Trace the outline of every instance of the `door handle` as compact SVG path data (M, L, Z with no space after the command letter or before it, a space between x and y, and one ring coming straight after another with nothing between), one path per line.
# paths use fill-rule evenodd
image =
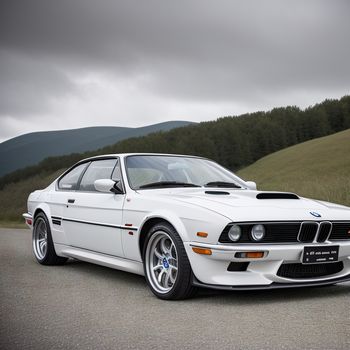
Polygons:
M68 203L72 203L71 204L75 202L75 199L68 199Z

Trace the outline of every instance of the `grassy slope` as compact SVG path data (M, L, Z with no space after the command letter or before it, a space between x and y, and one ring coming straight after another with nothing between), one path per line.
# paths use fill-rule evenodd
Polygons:
M22 224L23 222L22 214L27 211L26 205L27 205L28 194L37 189L41 189L46 187L63 172L63 169L51 174L39 175L35 176L23 181L14 184L14 183L7 185L4 189L0 191L0 227L18 227L18 224Z
M325 200L350 206L350 129L338 133L306 142L279 151L262 158L253 164L239 171L238 175L245 179L256 181L259 189L266 190L278 190L295 192L303 196Z

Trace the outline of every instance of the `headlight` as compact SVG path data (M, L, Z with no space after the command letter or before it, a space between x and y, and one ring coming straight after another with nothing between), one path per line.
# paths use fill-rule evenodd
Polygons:
M231 241L236 242L240 239L241 235L241 230L240 226L236 225L232 225L228 233L228 236Z
M265 227L263 225L259 224L255 225L254 225L251 230L251 236L254 241L259 241L263 239L265 235Z

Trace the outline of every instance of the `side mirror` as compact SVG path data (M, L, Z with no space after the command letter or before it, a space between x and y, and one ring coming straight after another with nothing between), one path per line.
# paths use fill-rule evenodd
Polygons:
M257 190L257 187L256 182L251 181L247 181L245 182L248 188L248 189L253 190Z
M116 194L123 194L125 193L123 187L121 183L121 181L115 181L113 187L109 190L112 192Z
M117 194L123 194L124 192L120 183L120 181L116 182L110 179L97 179L99 180L95 180L94 185L95 189L100 192L106 193L110 193L111 192Z

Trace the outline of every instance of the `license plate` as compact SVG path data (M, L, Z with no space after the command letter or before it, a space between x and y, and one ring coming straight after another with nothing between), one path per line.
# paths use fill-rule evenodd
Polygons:
M305 264L317 263L332 262L338 261L339 247L340 246L307 246L309 247L304 247L304 249L302 257L302 263Z

